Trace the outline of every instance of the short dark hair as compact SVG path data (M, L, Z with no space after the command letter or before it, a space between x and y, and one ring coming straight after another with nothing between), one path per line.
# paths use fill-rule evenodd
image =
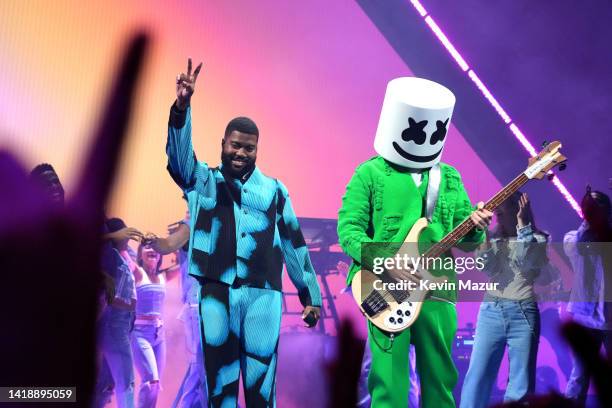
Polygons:
M125 223L122 219L118 218L111 218L107 220L106 221L106 226L108 230L109 234L115 232L124 228L126 228L126 224Z
M51 164L45 163L41 163L34 167L30 174L31 178L35 178L39 176L43 173L47 171L51 171L56 174L57 174L55 170Z
M224 138L231 134L234 130L242 133L254 135L258 138L259 136L259 131L257 126L254 121L247 117L236 117L229 122L225 129Z

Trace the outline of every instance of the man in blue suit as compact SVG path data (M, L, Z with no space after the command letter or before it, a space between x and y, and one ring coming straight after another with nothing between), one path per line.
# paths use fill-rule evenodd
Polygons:
M196 159L191 142L191 119L190 102L202 63L192 73L192 64L189 58L187 72L179 74L176 81L177 98L170 111L167 147L168 169L173 179L186 194L191 216L190 226L189 273L201 282L200 301L201 325L210 407L236 406L240 371L243 375L245 399L248 407L275 407L275 375L281 318L281 298L283 259L304 308L303 318L313 326L320 314L321 294L309 254L286 188L281 182L263 174L255 164L259 134L256 124L249 118L239 117L229 121L222 142L221 166L212 168Z

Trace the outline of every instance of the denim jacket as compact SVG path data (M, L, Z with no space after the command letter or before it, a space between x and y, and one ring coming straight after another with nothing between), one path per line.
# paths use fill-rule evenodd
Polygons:
M578 229L568 232L564 238L564 251L570 259L574 273L574 280L567 310L574 315L575 319L592 328L603 329L612 329L612 322L610 314L611 303L606 304L604 292L604 284L606 276L601 255L588 250L588 242L581 242L581 238L589 226L584 221Z
M118 250L114 248L109 243L104 246L102 250L102 268L108 275L112 277L115 283L115 293L114 298L119 300L127 304L131 304L136 298L135 279L133 274L124 258L121 255Z
M488 250L477 250L475 255L484 259L484 271L491 276L491 282L498 283L497 290L489 291L489 295L514 300L522 300L535 298L533 285L542 268L548 264L547 249L547 236L533 231L531 223L521 228L517 228L517 236L510 239L492 238L490 242L491 246Z

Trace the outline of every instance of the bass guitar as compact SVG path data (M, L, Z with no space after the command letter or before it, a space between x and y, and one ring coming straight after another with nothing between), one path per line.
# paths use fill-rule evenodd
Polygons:
M381 276L368 270L362 269L356 273L352 281L351 289L354 298L365 317L382 330L393 333L402 331L411 326L417 320L422 305L431 290L423 289L418 284L414 290L398 290L376 289L375 286L381 287ZM563 165L567 159L560 153L561 143L556 141L546 145L538 155L529 159L527 168L512 181L496 194L484 205L485 209L492 211L496 208L528 181L532 179L541 179L545 176L553 177L551 169L558 165ZM432 244L423 254L419 253L418 244L421 233L428 225L427 218L420 218L413 226L403 242L412 245L402 245L402 256L406 256L410 259L435 259L445 254L462 238L476 226L468 217L440 241ZM419 278L434 284L442 284L447 281L447 276L436 276L421 266L413 266L414 271Z

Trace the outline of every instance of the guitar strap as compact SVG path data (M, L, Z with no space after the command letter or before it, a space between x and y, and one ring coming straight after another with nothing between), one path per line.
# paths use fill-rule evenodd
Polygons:
M426 196L426 210L425 215L428 221L430 222L434 212L438 197L441 178L440 166L438 162L429 170L429 177Z
M439 190L441 179L441 172L439 163L437 163L429 170L429 179L427 188L426 199L426 219L430 222L433 215L439 194ZM455 304L455 302L442 298L436 296L432 296L430 291L427 296L427 297L437 301L441 301L452 304Z

